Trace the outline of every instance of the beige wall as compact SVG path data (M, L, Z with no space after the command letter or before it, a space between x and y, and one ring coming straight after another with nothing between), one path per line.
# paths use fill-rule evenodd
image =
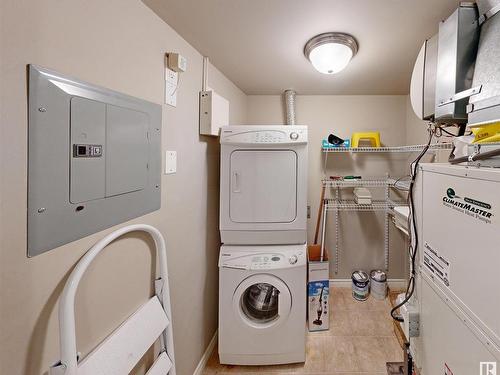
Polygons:
M198 94L202 80L202 56L141 2L136 0L84 0L65 1L51 0L31 1L3 0L1 12L1 157L1 172L0 335L0 374L43 374L58 357L57 301L69 272L84 252L113 228L82 239L31 259L26 258L26 173L27 153L26 64L33 63L112 89L158 103L164 100L163 54L168 51L178 51L188 58L188 71L182 74L177 109L163 105L162 149L178 150L178 174L162 177L162 209L136 219L132 223L147 223L159 228L166 237L172 297L175 347L179 375L191 375L216 329L217 324L218 194L218 143L216 139L198 136ZM152 275L151 242L139 235L131 235L114 243L92 265L78 292L77 313L78 349L85 354L150 296ZM231 123L243 123L246 117L246 96L212 66L209 84L231 102Z
M312 242L319 202L320 182L324 175L324 156L321 152L321 140L331 132L342 137L349 137L353 131L377 130L381 132L382 143L386 145L400 145L406 143L406 96L305 96L297 95L297 123L309 125L309 172L308 197L312 216L308 223L308 240ZM338 272L331 261L331 278L348 278L354 269L369 269L384 267L383 246L383 215L379 213L349 213L340 214L341 249L339 255L340 259ZM373 154L358 154L351 157L347 154L329 154L326 176L359 174L365 177L383 175L387 172L399 177L406 172L407 157L403 155ZM281 124L284 120L284 113L281 96L248 96L247 121L251 124ZM404 240L399 232L391 227L390 278L401 278L405 276L405 249ZM333 214L329 216L327 244L328 249L335 249L334 237ZM380 190L371 189L376 195Z
M426 127L427 121L420 120L415 114L411 105L410 97L408 95L406 98L406 144L426 144L428 140L427 125Z

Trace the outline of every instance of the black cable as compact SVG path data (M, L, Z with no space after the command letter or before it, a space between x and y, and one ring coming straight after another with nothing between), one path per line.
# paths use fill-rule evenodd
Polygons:
M439 129L439 131L443 132L453 137L457 136L456 135L448 131L443 127L440 127L436 129Z
M415 266L418 247L418 238L416 222L416 217L414 209L414 203L413 190L418 170L419 163L430 147L433 136L433 130L429 126L429 138L428 142L422 151L414 161L410 165L410 175L411 177L408 196L408 200L411 216L408 220L409 226L412 225L409 231L410 237L410 241L408 249L411 262L411 272L408 284L403 301L401 302L392 309L390 313L393 319L399 322L405 321L400 317L394 315L395 311L407 303L414 293L415 287L415 281L416 271ZM413 236L415 239L413 242Z

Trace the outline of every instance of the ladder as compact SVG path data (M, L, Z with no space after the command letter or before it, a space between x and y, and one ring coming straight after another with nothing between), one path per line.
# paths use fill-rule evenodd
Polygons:
M148 371L146 375L176 375L175 368L173 339L171 319L171 310L167 269L166 248L165 241L161 233L154 227L144 224L136 224L121 228L108 235L98 242L84 255L70 275L66 283L59 302L59 323L60 361L49 369L49 375L123 375L128 374L151 346L159 339L159 352L152 366ZM90 264L108 244L125 234L134 231L142 231L147 233L153 238L156 248L159 266L159 277L154 281L155 295L151 298L129 317L105 339L84 358L80 360L76 346L75 317L75 296L79 283Z

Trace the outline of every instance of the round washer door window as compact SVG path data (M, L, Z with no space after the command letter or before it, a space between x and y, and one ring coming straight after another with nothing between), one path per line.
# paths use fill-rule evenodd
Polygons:
M278 325L289 315L291 306L291 296L288 288L281 279L271 275L263 274L252 276L246 279L238 286L233 297L233 306L236 312L247 325L256 328L267 328Z

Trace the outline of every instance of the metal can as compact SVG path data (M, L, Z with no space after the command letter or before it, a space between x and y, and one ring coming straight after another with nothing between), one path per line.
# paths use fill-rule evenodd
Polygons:
M387 293L387 276L385 272L381 270L371 270L370 275L371 293L373 297L379 300L385 300Z
M368 275L364 270L353 271L351 278L352 278L352 294L354 299L361 301L363 301L367 299L369 295L369 288L370 280Z

